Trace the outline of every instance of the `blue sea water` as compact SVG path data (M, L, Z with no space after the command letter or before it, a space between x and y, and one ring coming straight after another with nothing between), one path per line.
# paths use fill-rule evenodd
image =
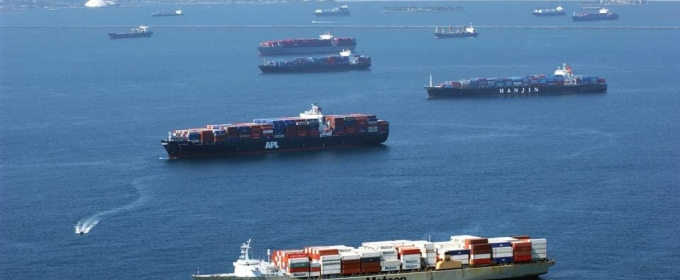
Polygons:
M382 7L412 4L403 2L352 2L350 18L312 18L312 10L338 5L330 3L258 5L147 5L100 9L35 10L0 15L0 279L187 279L198 270L204 273L230 272L240 244L252 237L256 255L263 256L266 249L300 248L309 245L358 245L365 240L416 239L446 240L450 235L471 234L485 237L523 235L548 238L548 255L558 262L543 279L677 279L680 178L679 71L680 3L654 3L642 6L611 6L622 18L614 22L572 23L569 17L535 18L528 14L542 2L457 2L466 12L433 14L381 14ZM372 113L391 122L391 136L383 146L304 153L170 161L159 143L169 130L268 117L294 116L316 101L329 113ZM606 77L610 91L602 95L496 99L427 100L423 87L431 74L435 82L471 77L516 76L551 72L565 61L578 73ZM259 42L276 38L313 37L326 31L358 38L357 53L373 57L371 71L290 75L262 75L256 66L264 60L255 51ZM480 37L460 40L435 40L432 26L464 25L471 22L478 27ZM151 39L109 40L105 34L145 23L155 32ZM151 11L183 8L184 17L150 18ZM623 27L599 29L530 28L526 26ZM75 224L94 225L86 235L74 235ZM568 13L578 8L577 3L564 3ZM634 29L641 26L669 29Z

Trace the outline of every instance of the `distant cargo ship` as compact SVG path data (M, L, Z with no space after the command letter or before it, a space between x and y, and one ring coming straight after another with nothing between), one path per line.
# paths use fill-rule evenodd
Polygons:
M251 154L274 153L290 151L312 150L373 145L377 145L386 141L389 135L389 123L370 114L357 114L323 115L322 110L317 104L313 104L311 110L300 113L299 117L267 118L255 119L251 122L240 122L236 123L208 125L204 128L176 130L169 133L168 138L160 141L171 159L175 159L191 157L222 156Z
M562 6L558 6L554 8L544 9L535 9L532 13L532 15L539 17L546 16L562 16L566 15L566 13L563 8Z
M332 72L339 71L364 70L371 67L371 57L360 55L353 55L350 50L345 50L338 55L317 57L302 57L290 59L266 61L264 64L259 66L262 73L287 73L310 72Z
M178 9L174 11L159 11L151 14L151 16L156 17L176 16L181 16L183 15L183 11L179 9Z
M310 38L290 39L267 41L260 43L258 50L261 55L301 54L302 53L336 53L346 49L353 50L356 48L357 43L355 38L345 37L335 37L329 32L321 35L317 38Z
M475 37L479 34L476 30L472 25L468 26L464 26L461 28L457 28L455 29L451 26L447 27L436 27L435 29L434 36L437 38L454 38Z
M301 249L267 250L267 261L250 259L250 240L242 244L240 258L233 263L234 273L208 274L191 275L194 280L218 279L227 280L283 280L306 279L369 280L473 280L496 279L536 279L540 276L549 272L549 268L555 265L555 260L547 259L547 238L531 238L527 236L487 238L468 235L456 235L445 241L405 240L393 240L365 242L358 248L344 245L322 246L307 246Z
M350 12L347 5L342 6L330 9L318 9L314 11L313 15L318 17L325 16L349 16Z
M603 93L607 91L607 84L604 78L593 76L577 75L573 75L571 67L565 64L561 68L559 67L555 70L554 75L533 75L520 77L467 79L456 81L449 81L435 85L433 85L430 77L430 85L425 87L429 98L462 97L502 97L525 96L552 95L586 93Z
M600 9L599 9L598 13L574 13L573 18L572 16L573 21L592 21L613 20L617 20L619 19L619 15L615 13L611 12L606 8L602 8Z
M139 27L133 28L129 32L121 33L107 33L111 40L112 39L140 38L149 37L154 33L150 31L148 26L144 25L140 25Z

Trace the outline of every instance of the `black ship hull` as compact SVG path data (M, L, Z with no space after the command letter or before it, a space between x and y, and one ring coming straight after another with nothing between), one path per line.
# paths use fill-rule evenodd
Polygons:
M144 38L151 37L151 36L153 32L146 32L142 33L108 33L109 38L112 39L120 39L139 38Z
M477 37L478 35L478 33L436 33L434 34L436 38L460 38L473 37Z
M539 12L535 12L531 14L537 17L542 17L559 16L565 16L566 14L566 12L545 12L537 13Z
M326 17L343 16L349 16L350 14L350 12L324 12L322 13L314 13L313 15L317 17Z
M174 159L194 157L224 156L274 153L294 151L316 150L373 145L381 144L387 140L389 133L365 133L349 135L318 137L278 138L268 139L246 140L235 142L205 143L185 141L178 141L160 140L166 150L170 159Z
M331 65L310 65L288 66L278 66L260 65L259 67L262 73L268 74L271 73L304 73L327 72L337 72L341 71L362 70L366 70L371 67L371 64L365 63L359 63L361 64Z
M334 46L328 46L312 47L314 46L306 47L258 47L259 55L277 55L292 54L315 53L337 53L344 50L353 50L356 48L356 44L352 45Z
M617 14L613 14L611 15L597 15L577 16L573 16L572 19L574 21L595 21L614 20L618 20L619 16Z
M542 86L526 86L474 88L467 88L463 89L459 88L433 87L425 87L429 98L445 98L468 97L511 97L530 96L553 95L591 93L605 93L607 90L607 84L594 84L592 85Z

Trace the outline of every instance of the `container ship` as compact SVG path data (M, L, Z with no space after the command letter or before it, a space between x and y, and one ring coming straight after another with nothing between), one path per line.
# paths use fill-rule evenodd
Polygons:
M353 50L356 48L356 39L348 37L334 37L329 31L327 33L320 35L319 38L309 38L289 39L269 41L262 42L258 48L260 55L274 55L289 54L312 53L336 53L346 49Z
M449 81L435 85L432 84L432 79L430 76L430 85L425 87L429 98L460 97L503 97L526 96L551 95L586 93L603 93L607 91L607 84L605 79L596 76L574 75L570 66L569 67L566 63L556 69L553 75L547 75L543 74L518 77L496 78L477 78L465 79L457 81Z
M573 21L592 21L613 20L617 20L619 19L619 15L615 13L611 12L606 8L603 8L599 9L598 13L575 13L572 17Z
M563 8L562 6L558 6L554 8L544 9L535 9L531 14L537 17L550 16L562 16L566 15L566 13Z
M298 73L321 72L331 72L357 70L365 70L371 67L371 57L360 55L353 55L350 50L345 50L338 55L317 57L302 57L290 59L265 61L264 64L259 66L262 73Z
M324 246L309 246L301 249L267 250L268 261L251 259L249 255L250 240L242 244L240 258L233 263L234 272L221 274L196 274L192 276L194 280L219 279L234 280L250 280L332 279L343 280L472 280L495 279L536 279L540 275L548 273L550 267L555 266L555 261L547 258L547 240L543 238L531 238L526 236L486 238L468 235L456 235L445 241L400 240L386 241L364 242L357 248L344 245Z
M174 11L159 11L151 14L151 16L156 17L176 16L183 16L183 11L179 9L178 9Z
M331 9L318 9L314 11L313 15L318 17L327 16L349 16L350 12L347 5L341 5L343 6L333 8Z
M153 32L149 30L148 26L144 25L140 25L139 27L133 28L128 32L120 33L108 33L109 38L112 39L140 38L149 37L153 34Z
M478 32L476 30L472 25L468 26L463 25L462 29L460 28L455 29L451 26L447 27L436 27L434 34L435 38L455 38L474 37L478 36Z
M379 120L375 115L363 114L323 115L322 110L317 104L313 104L311 110L300 113L299 117L267 118L255 119L251 122L208 125L204 128L176 130L169 132L168 138L160 141L171 159L210 156L221 156L251 154L274 153L289 151L314 150L358 146L377 145L386 141L389 135L389 123L384 120Z

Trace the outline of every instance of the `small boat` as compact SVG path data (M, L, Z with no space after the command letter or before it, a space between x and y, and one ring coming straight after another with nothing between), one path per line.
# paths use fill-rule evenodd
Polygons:
M456 38L471 37L475 37L479 34L474 27L470 23L470 26L463 26L461 30L460 28L454 30L452 26L447 27L436 27L434 34L436 38Z
M154 13L151 14L151 16L156 17L175 16L181 16L183 15L183 11L179 9L178 9L174 11L158 11Z
M140 25L139 27L133 28L128 32L120 33L107 33L111 40L112 39L139 38L150 37L153 33L154 32L150 31L148 26L144 25Z

